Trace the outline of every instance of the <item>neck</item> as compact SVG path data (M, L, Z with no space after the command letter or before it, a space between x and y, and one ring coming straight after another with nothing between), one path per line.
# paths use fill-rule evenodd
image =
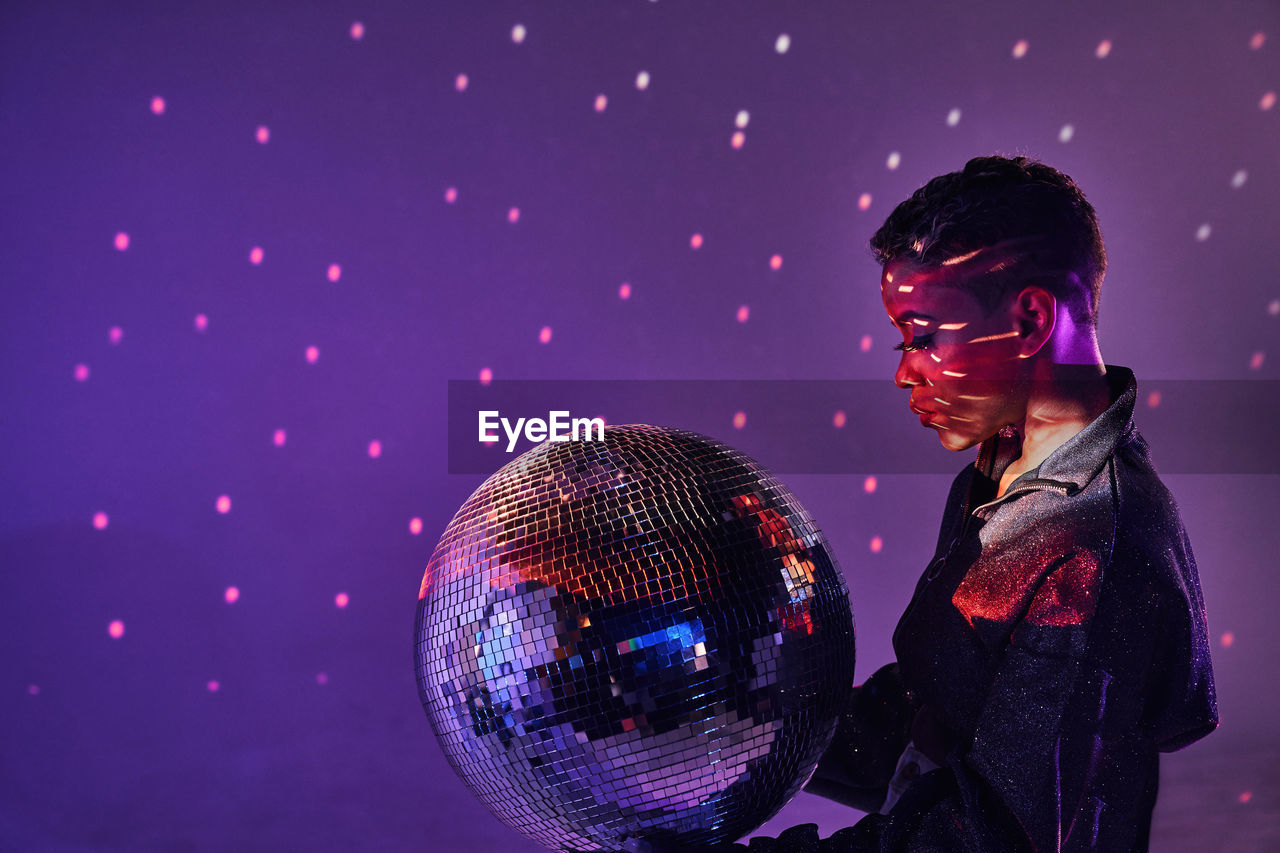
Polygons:
M1105 367L1099 355L1096 361L1080 363L1058 363L1045 359L1032 366L1031 377L1027 387L1026 406L1023 416L1011 423L1022 439L1021 456L1010 465L1002 481L1009 482L1021 473L1035 468L1056 449L1098 417L1111 403L1110 385L1106 378Z

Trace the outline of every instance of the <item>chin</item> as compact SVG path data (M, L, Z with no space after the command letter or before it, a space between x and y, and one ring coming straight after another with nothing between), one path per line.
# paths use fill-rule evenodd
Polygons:
M946 449L953 451L961 451L966 450L975 446L979 443L980 439L976 439L971 436L961 435L949 430L939 430L938 433L939 440Z

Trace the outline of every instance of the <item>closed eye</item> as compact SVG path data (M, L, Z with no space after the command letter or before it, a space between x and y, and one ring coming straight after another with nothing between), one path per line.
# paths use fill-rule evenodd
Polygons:
M908 352L926 349L932 342L932 335L918 337L910 343L902 342L892 348L897 351L904 351Z

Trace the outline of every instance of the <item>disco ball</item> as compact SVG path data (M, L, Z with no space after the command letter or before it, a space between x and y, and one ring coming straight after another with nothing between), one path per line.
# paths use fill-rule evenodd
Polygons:
M755 461L718 441L691 432L645 425L608 426L603 440L542 443L503 467L480 486L449 523L429 562L420 589L415 628L415 667L419 694L443 750L465 784L501 821L548 847L564 851L631 850L649 842L697 845L733 841L758 827L792 798L812 773L829 742L854 673L854 627L845 583L824 536L793 495Z

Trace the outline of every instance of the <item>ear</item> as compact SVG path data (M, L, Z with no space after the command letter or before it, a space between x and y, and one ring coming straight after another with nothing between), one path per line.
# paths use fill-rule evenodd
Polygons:
M1051 338L1056 325L1057 300L1055 296L1046 289L1035 286L1028 286L1018 293L1012 302L1011 311L1020 344L1019 358L1028 358L1035 355Z

